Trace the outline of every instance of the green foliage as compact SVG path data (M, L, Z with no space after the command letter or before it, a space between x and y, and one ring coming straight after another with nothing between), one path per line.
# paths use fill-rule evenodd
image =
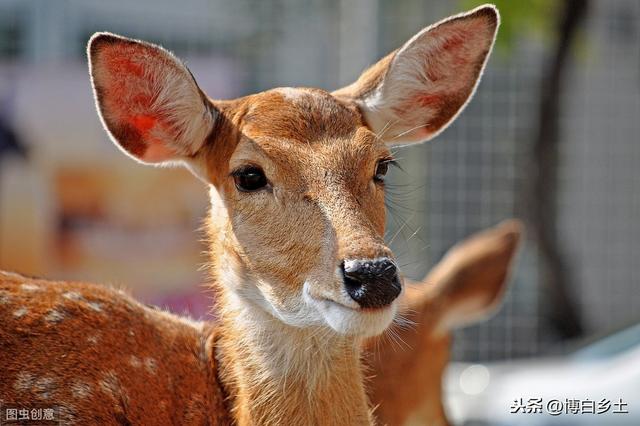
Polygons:
M499 9L501 17L501 27L496 42L497 49L507 52L511 51L517 43L518 39L524 36L532 35L547 38L553 33L553 27L556 21L559 7L562 2L558 0L493 0L492 2ZM478 0L460 0L462 9L467 10L487 3L486 1Z

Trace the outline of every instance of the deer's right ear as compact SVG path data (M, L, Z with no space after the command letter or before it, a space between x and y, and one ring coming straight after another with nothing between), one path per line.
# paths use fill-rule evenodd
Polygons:
M494 42L499 22L498 10L493 5L484 5L466 13L451 17L422 30L401 47L364 72L354 84L334 92L335 96L352 100L358 105L369 127L388 144L402 144L425 141L435 136L451 123L473 95Z
M128 155L144 163L156 164L184 160L194 157L202 147L214 124L216 113L188 70L174 55L159 46L106 33L96 33L91 38L88 45L89 66L93 89L98 111L104 125L114 142Z

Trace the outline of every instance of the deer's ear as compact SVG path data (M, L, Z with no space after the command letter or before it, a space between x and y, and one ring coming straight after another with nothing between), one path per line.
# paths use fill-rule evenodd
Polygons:
M98 111L104 125L114 142L128 154L141 162L155 164L183 160L195 156L212 130L215 118L215 111L199 88L190 72L177 58L161 47L107 33L95 33L88 43L89 68Z
M403 144L428 140L446 128L464 107L472 96L478 83L490 52L493 46L499 23L499 13L493 5L485 5L466 13L451 17L422 30L401 47L364 72L356 82L333 93L339 97L349 98L358 104L369 127L388 143Z
M431 302L432 306L437 307L437 319L436 330L446 331L475 322L494 312L499 305L505 292L510 269L523 231L521 223L515 220L509 220L489 230L476 234L452 248L438 264L425 280L426 284L435 286Z

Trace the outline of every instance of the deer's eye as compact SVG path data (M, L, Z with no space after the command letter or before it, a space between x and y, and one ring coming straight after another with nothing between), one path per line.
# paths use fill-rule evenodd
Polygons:
M374 179L375 181L380 183L384 182L385 175L387 174L390 161L391 160L380 160L377 164L375 172Z
M237 189L244 192L251 192L259 190L267 186L268 182L264 172L258 166L246 166L232 172L232 175Z

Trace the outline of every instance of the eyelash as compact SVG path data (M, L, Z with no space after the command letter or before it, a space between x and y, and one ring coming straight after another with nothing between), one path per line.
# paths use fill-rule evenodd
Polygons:
M384 178L387 174L389 165L397 166L396 161L392 158L384 158L380 160L376 164L376 168L375 173L373 179L377 183L383 186L384 182ZM380 166L385 166L383 171L379 173Z

